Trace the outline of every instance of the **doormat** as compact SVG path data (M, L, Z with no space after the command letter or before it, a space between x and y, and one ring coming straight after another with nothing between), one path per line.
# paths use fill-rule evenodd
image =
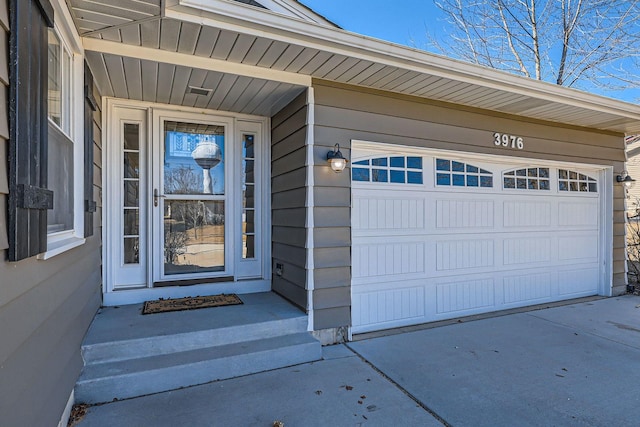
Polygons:
M164 299L149 301L145 301L142 313L143 315L148 314L187 310L233 305L243 304L242 300L235 294L219 294L221 295L205 296L189 297L173 299Z

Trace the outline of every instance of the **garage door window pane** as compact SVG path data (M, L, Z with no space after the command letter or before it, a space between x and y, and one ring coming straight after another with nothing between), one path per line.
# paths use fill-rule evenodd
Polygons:
M372 181L375 182L388 182L387 174L387 170L379 169L373 169L372 172Z
M437 176L437 185L444 185L449 186L450 184L450 175L448 174L444 174L438 173Z
M464 172L465 168L465 165L462 163L455 161L453 161L452 164L452 170L458 172Z
M422 184L423 182L423 177L422 172L418 172L408 171L407 174L407 183L414 184Z
M550 190L549 175L549 168L520 168L522 169L513 170L504 172L503 185L503 189L539 190Z
M354 161L352 169L352 180L355 182L375 182L379 183L383 182L395 184L423 184L422 169L422 158L418 157L391 156L389 157L380 157Z
M442 159L436 159L436 170L441 171L449 171L450 169L450 161Z
M405 172L403 171L391 170L390 173L390 182L395 183L405 183L406 181L405 176Z
M493 186L493 177L491 176L480 176L480 186L484 188L492 188Z
M420 157L407 157L407 167L411 169L422 169L422 158Z
M436 159L436 170L439 171L436 175L436 185L441 186L470 187L476 187L491 188L493 185L493 180L491 172L473 165L466 164L462 162L445 159Z
M352 177L353 181L369 182L369 169L359 168L352 168Z
M391 157L390 160L390 165L391 167L404 168L405 166L405 158L403 157Z
M558 172L558 185L559 191L582 192L597 192L597 183L596 179L584 174L563 169L559 169Z

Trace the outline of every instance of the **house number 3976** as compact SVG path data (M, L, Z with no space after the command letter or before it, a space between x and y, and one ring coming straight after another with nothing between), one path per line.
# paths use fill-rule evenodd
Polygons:
M494 144L497 146L501 146L506 148L523 149L524 147L524 141L522 137L506 134L496 132L493 134L494 138Z

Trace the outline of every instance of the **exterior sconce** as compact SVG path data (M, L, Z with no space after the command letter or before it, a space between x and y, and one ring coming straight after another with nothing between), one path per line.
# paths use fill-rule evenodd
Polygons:
M338 173L342 172L345 168L348 161L343 155L340 150L339 144L337 142L334 147L334 150L327 153L327 160L331 168L334 172Z
M627 171L623 171L622 173L616 176L616 182L621 183L623 184L625 188L631 188L635 183L635 179L634 179L629 176Z

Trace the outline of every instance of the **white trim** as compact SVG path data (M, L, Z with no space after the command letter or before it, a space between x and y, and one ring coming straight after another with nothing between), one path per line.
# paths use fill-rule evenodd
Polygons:
M70 418L72 409L75 402L75 396L74 389L72 389L68 400L60 420L58 424L58 427L67 427L69 419Z
M179 286L131 289L108 292L103 294L103 306L111 306L141 303L145 301L163 298L179 298L197 295L211 295L225 293L248 294L248 293L267 292L271 291L271 279L262 279L260 280L250 280L235 282L226 282L187 286Z
M126 285L116 290L112 289L116 278L112 261L114 246L119 244L108 231L113 228L112 215L120 215L118 198L121 191L117 183L116 187L108 181L107 172L109 168L102 168L102 177L104 185L105 202L102 229L103 248L102 253L105 264L103 271L103 297L105 305L113 305L137 302L160 297L186 296L196 293L201 294L227 292L262 292L271 290L271 234L270 197L266 196L270 193L270 119L265 117L195 108L176 106L108 97L104 97L102 102L105 128L102 134L103 151L102 156L103 164L110 165L118 163L113 157L114 146L113 142L120 138L113 135L117 127L113 122L117 119L115 111L119 108L143 111L147 121L144 125L145 132L158 133L157 122L162 117L192 120L196 122L213 118L214 122L225 121L227 128L227 135L233 142L242 127L238 127L238 122L246 122L259 129L262 160L261 173L263 198L261 198L262 226L261 246L255 249L261 250L261 277L254 279L242 279L227 282L183 287L163 287L151 288L154 278L151 263L147 263L145 283ZM144 188L148 206L147 213L148 221L146 229L148 234L146 240L151 245L155 237L151 236L151 218L155 214L150 195L153 188L151 173L159 173L156 166L150 165L146 166L149 171L149 181ZM238 182L231 169L230 174L225 180L226 208L236 209L236 197L231 189ZM225 274L233 273L236 267L231 264L232 252L238 247L236 242L225 250ZM230 245L239 220L228 216L227 234ZM227 165L232 165L237 158L227 157ZM144 156L153 163L148 153ZM206 276L213 277L222 273Z
M220 116L213 110L209 110L205 113L195 113L176 111L169 106L162 105L152 108L151 136L150 140L151 177L148 189L148 200L156 189L161 195L165 196L163 175L164 165L164 121L181 121L193 123L220 125L225 128L224 168L224 195L198 195L200 200L224 202L225 219L224 224L225 235L224 244L224 263L223 270L214 272L177 274L169 275L164 270L164 263L157 261L164 259L163 249L164 245L163 205L168 200L188 200L198 198L191 196L170 195L160 200L159 206L155 207L150 202L151 214L147 230L151 244L152 263L154 268L150 283L163 281L180 280L227 276L234 275L235 265L234 260L237 243L234 237L235 226L237 219L233 213L236 207L234 202L233 191L237 169L234 168L236 151L234 144L236 135L235 126L236 118L227 116Z
M308 305L308 331L314 331L314 304L313 293L315 288L314 277L315 268L314 261L314 251L315 247L314 236L314 191L315 187L314 176L314 150L315 100L313 88L308 88L307 92L306 145L306 190L306 231L306 274Z
M615 182L613 178L613 167L607 167L598 174L598 189L601 198L600 203L600 221L602 221L600 240L601 250L600 259L603 264L599 294L605 296L612 296L613 292L613 229L614 213L613 206L614 188ZM625 256L625 286L627 283L627 277L626 272L627 265ZM626 255L626 237L625 240L625 253ZM625 213L625 227L626 225L626 210Z
M43 253L37 255L37 260L46 260L82 245L86 242L86 238L80 238L72 235L64 239L51 241L52 240L48 239L47 244L47 251Z
M84 50L114 55L180 66L187 66L204 70L262 79L302 86L311 86L311 76L299 74L258 67L211 58L197 56L193 55L138 46L129 45L122 43L93 38L83 38Z
M77 30L70 12L64 0L51 0L51 4L54 10L55 24L58 29L64 34L64 38L69 42L74 53L84 54L83 49L82 40Z
M507 92L619 116L625 119L632 119L640 122L640 106L520 76L432 54L422 50L407 47L338 29L294 19L260 9L204 0L178 0L179 4L166 8L166 17L218 28L261 36L288 43L300 45L350 57L459 81ZM624 133L627 128L623 125L617 130Z
M73 228L61 233L47 234L47 251L37 256L38 260L46 260L79 246L85 243L84 230L85 207L84 202L84 172L85 168L84 149L84 110L85 106L84 95L84 59L82 45L66 5L58 0L52 3L56 17L54 29L60 41L62 49L67 49L70 56L70 75L68 79L71 86L69 90L69 129L68 133L52 122L59 130L73 145ZM49 165L50 169L56 165Z

